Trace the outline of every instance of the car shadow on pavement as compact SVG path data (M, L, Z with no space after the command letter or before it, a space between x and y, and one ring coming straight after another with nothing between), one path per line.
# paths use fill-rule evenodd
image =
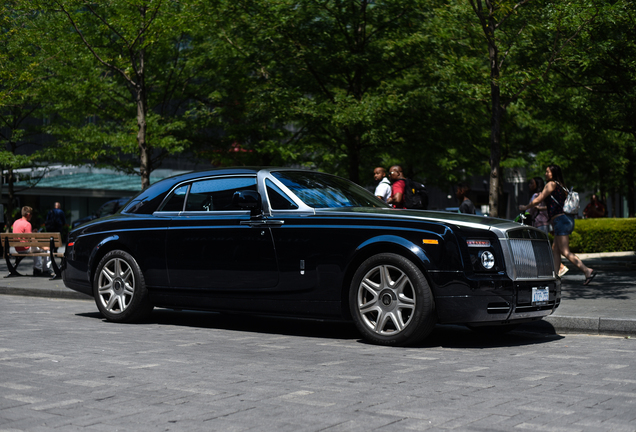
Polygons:
M190 327L206 329L215 329L258 334L259 333L331 339L359 339L360 335L357 331L353 323L299 319L279 317L259 316L244 314L205 312L188 310L178 311L169 309L155 308L149 318L138 324L147 325L156 325ZM110 324L98 313L92 313L78 314L82 316L101 319L106 323ZM112 323L112 325L128 325L126 324L118 324Z
M364 344L371 344L363 339L353 323L345 322L324 321L224 313L189 311L178 311L156 308L149 318L139 325L155 325L188 327L223 330L253 334L266 334L349 341L354 341ZM436 325L432 333L421 343L408 348L431 348L435 347L477 349L532 345L549 342L564 338L554 333L554 329L548 322L540 321L532 324L533 329L527 330L523 325L517 330L502 335L477 332L460 325ZM80 316L101 319L105 324L118 325L136 325L107 323L99 312L78 314Z
M431 334L421 343L406 349L429 348L483 349L495 348L516 347L548 343L557 340L563 339L563 336L557 335L550 323L546 323L547 327L539 331L527 331L522 327L517 330L502 334L482 332L478 332L461 325L437 325Z

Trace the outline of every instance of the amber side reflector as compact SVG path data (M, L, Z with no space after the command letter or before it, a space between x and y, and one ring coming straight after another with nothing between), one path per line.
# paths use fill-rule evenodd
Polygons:
M423 239L423 244L439 244L439 241L437 240L427 239Z

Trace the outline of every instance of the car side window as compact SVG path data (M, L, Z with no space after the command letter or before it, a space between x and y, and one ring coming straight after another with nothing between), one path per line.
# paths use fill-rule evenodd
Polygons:
M232 200L235 192L246 190L257 190L255 177L232 177L228 178L208 179L192 183L185 207L185 211L217 211L240 210L240 208L233 205Z
M268 178L266 181L267 193L272 210L289 210L298 209L298 206L283 192L272 182Z
M185 199L188 189L189 185L185 185L176 189L169 198L164 205L160 211L183 211Z

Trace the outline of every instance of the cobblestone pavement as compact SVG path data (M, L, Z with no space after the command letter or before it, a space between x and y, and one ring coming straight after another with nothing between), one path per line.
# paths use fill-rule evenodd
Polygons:
M132 325L111 324L102 320L92 302L6 295L0 296L0 431L221 431L273 430L280 431L385 431L424 430L492 431L528 430L553 431L636 431L636 339L624 337L565 335L514 332L507 336L486 338L461 327L439 326L423 346L405 349L381 347L362 343L352 325L158 310L147 323Z

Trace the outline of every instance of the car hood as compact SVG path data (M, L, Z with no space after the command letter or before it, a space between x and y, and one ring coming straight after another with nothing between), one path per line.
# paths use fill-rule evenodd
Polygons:
M349 208L316 209L316 215L327 214L331 215L340 214L343 216L363 215L373 217L389 218L399 220L424 220L437 223L442 223L481 229L485 229L489 230L495 227L503 231L522 227L517 223L509 220L484 216L437 211L384 208L353 207Z

